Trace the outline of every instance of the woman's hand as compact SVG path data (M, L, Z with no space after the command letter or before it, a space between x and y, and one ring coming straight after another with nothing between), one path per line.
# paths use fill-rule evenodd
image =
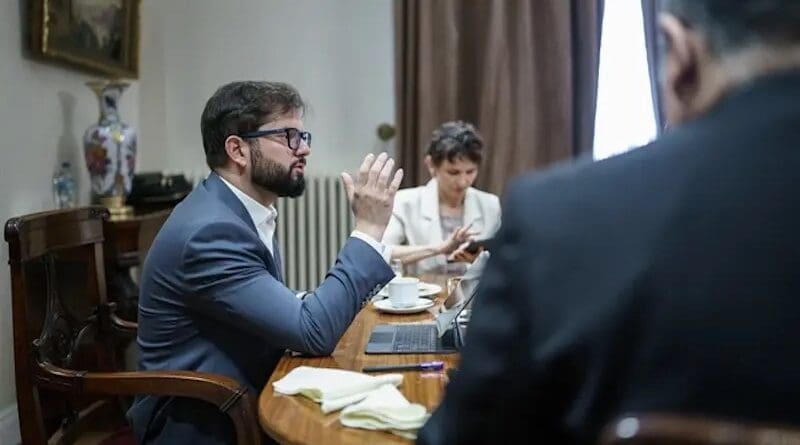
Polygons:
M460 227L453 231L449 237L441 244L438 250L440 254L449 255L456 251L461 246L471 240L471 238L478 234L475 232L470 232L471 225Z
M471 263L475 261L475 260L484 249L485 248L481 247L473 253L468 252L466 249L469 245L469 242L465 242L456 249L453 253L448 256L448 261L453 262L460 262Z

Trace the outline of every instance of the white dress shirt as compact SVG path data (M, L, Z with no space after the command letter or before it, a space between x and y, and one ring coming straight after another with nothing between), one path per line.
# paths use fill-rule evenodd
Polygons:
M260 239L269 250L274 259L273 247L274 235L276 227L277 210L271 205L268 207L263 205L243 192L235 186L220 176L220 178L225 185L229 187L234 194L241 202L250 216L257 230ZM368 235L355 229L350 235L362 240L371 246L389 264L391 256L391 249Z

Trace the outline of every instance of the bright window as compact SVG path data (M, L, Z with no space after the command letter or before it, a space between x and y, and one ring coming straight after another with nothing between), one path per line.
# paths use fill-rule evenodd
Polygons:
M641 0L614 0L605 2L605 8L600 57L597 106L595 125L594 158L599 160L624 152L647 143L655 138L657 132L651 95L641 5Z

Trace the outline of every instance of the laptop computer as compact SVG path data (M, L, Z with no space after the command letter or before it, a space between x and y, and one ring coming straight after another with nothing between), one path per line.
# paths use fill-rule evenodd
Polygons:
M433 323L385 324L376 325L370 336L365 352L369 354L409 354L432 353L456 353L463 344L463 333L459 323L455 322L463 310L468 307L475 294L475 288L472 293L467 298L463 298L441 313L437 315Z

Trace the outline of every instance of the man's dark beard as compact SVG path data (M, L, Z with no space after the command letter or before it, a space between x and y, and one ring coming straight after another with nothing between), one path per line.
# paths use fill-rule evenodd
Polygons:
M297 197L303 194L305 187L305 180L303 176L293 178L291 168L285 169L282 165L264 157L258 146L250 152L253 154L251 158L252 182L256 185L276 194L280 197Z

